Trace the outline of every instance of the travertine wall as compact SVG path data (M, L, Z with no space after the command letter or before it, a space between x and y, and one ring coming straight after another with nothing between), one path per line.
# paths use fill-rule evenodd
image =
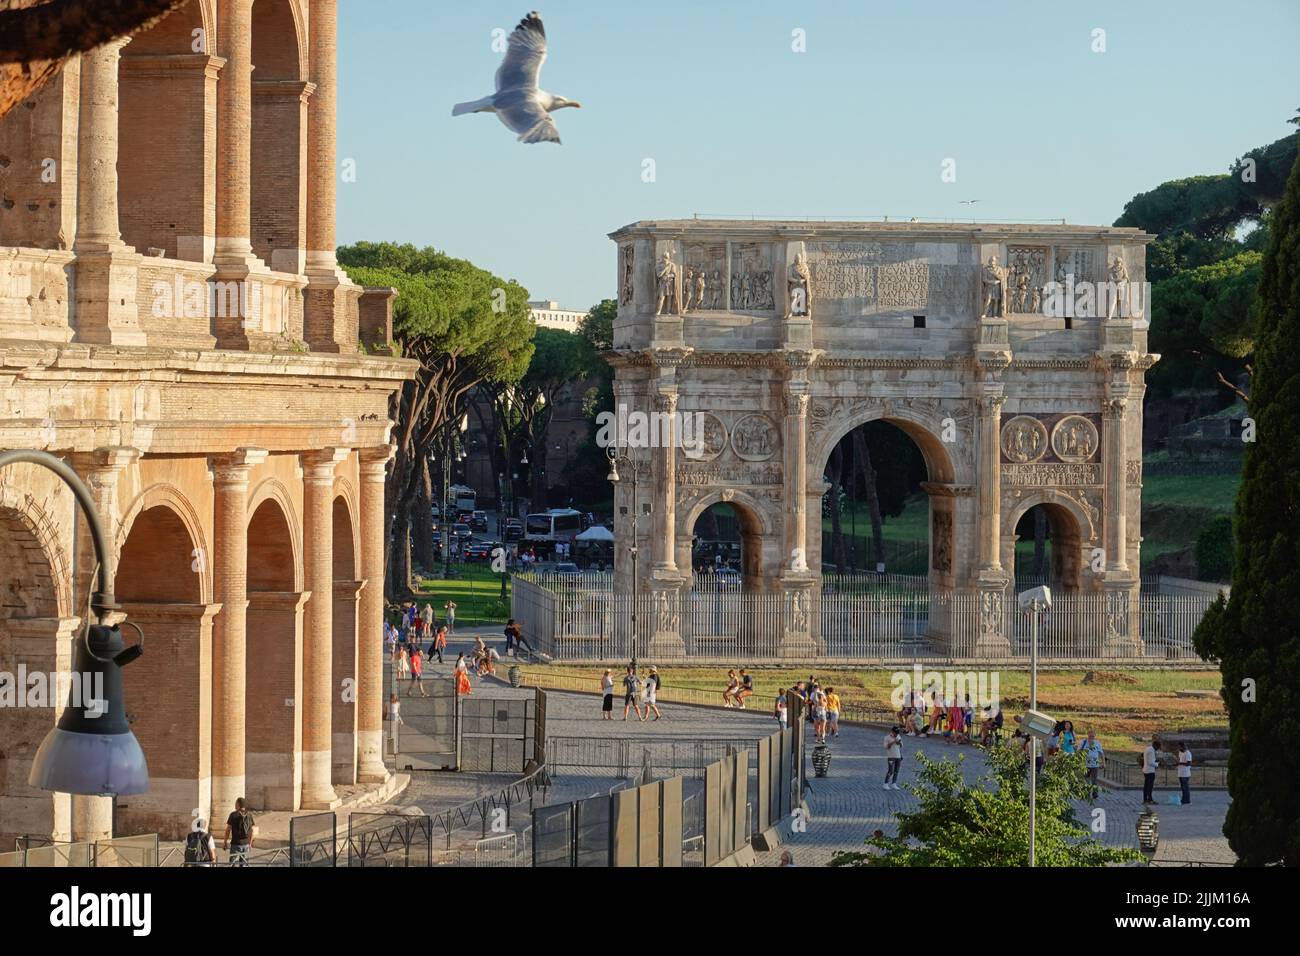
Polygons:
M0 124L0 183L7 199L0 216L0 448L41 448L66 458L87 483L116 552L118 596L125 616L146 631L145 654L125 670L127 705L151 769L150 791L117 802L117 833L183 834L197 812L219 823L241 794L262 809L331 806L335 784L384 779L381 754L384 477L389 456L390 400L415 364L391 357L391 289L367 293L367 353L357 353L359 289L333 263L335 0L257 0L192 0L146 34L88 53ZM68 670L95 562L86 529L67 490L51 473L22 465L0 471L0 669ZM0 843L21 832L87 840L109 835L114 825L108 800L37 792L26 785L32 757L63 705L0 708ZM310 182L306 175L308 135L329 151L328 183ZM57 158L58 177L41 181L44 157ZM306 233L310 218L319 247L309 260Z
M995 652L1005 645L1000 622L1010 594L1015 521L1032 505L1046 504L1061 544L1065 589L1113 593L1115 639L1131 639L1134 623L1124 601L1135 592L1139 563L1141 408L1144 372L1158 357L1146 353L1146 315L1101 309L1065 319L1047 308L1054 277L1081 287L1123 276L1124 288L1142 288L1146 233L1105 227L687 221L638 222L610 234L618 245L619 314L615 324L616 401L632 410L703 414L705 448L691 456L684 449L636 448L640 585L670 598L688 580L693 522L708 505L726 500L738 509L747 528L746 587L785 593L801 630L809 631L806 596L820 578L823 474L834 445L857 425L880 418L896 424L915 440L927 461L931 507L931 590L977 590L985 612L980 651ZM617 534L630 536L631 481L616 489ZM618 549L617 588L630 589L629 552ZM791 654L817 637L789 626ZM672 653L670 633L656 637Z

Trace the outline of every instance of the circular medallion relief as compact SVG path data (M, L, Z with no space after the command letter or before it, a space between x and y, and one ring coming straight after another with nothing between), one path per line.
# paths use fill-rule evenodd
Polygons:
M690 412L682 414L679 426L680 451L688 460L700 462L714 460L720 455L726 446L728 437L725 427L717 416L708 412Z
M1053 429L1051 439L1051 448L1063 462L1075 463L1087 461L1092 457L1098 446L1098 436L1096 427L1090 420L1078 415L1071 415L1060 420Z
M1027 416L1015 416L1004 425L1001 435L1001 446L1003 453L1008 460L1015 463L1030 463L1038 461L1046 452L1048 444L1046 427L1037 419Z
M776 453L779 443L778 427L765 416L760 414L751 414L739 420L732 429L731 444L736 455L745 461L763 461L771 458Z

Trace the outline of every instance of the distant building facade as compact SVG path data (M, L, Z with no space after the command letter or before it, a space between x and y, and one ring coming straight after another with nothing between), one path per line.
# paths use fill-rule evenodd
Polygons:
M576 311L560 309L558 301L553 300L537 300L528 302L531 316L538 326L576 333L579 329L581 322L587 316L587 311Z

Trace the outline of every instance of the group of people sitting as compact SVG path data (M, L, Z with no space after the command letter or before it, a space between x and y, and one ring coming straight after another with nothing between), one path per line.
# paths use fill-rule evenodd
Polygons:
M970 698L955 693L951 699L937 690L928 694L919 690L906 692L898 716L898 724L907 736L942 736L945 740L956 743L971 743L977 738L983 747L1000 740L1003 724L1003 715L1000 707L995 704L978 711Z
M738 675L736 669L729 670L727 674L727 685L722 694L723 703L725 707L736 707L741 709L745 707L744 701L753 694L753 679L745 669L741 668Z

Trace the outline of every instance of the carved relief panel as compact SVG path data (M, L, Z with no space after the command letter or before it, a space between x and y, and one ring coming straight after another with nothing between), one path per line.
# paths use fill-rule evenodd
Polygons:
M683 302L686 310L721 309L725 306L726 249L724 243L702 243L698 244L684 244L683 289Z
M757 243L737 243L732 245L731 258L730 299L732 311L762 311L775 309L774 280L770 245Z
M620 284L619 305L624 306L631 305L633 301L634 287L634 246L630 243L625 243L619 247L619 280Z
M1035 246L1008 246L1008 311L1021 314L1038 313L1042 310L1043 288L1049 279L1047 270L1048 248Z

